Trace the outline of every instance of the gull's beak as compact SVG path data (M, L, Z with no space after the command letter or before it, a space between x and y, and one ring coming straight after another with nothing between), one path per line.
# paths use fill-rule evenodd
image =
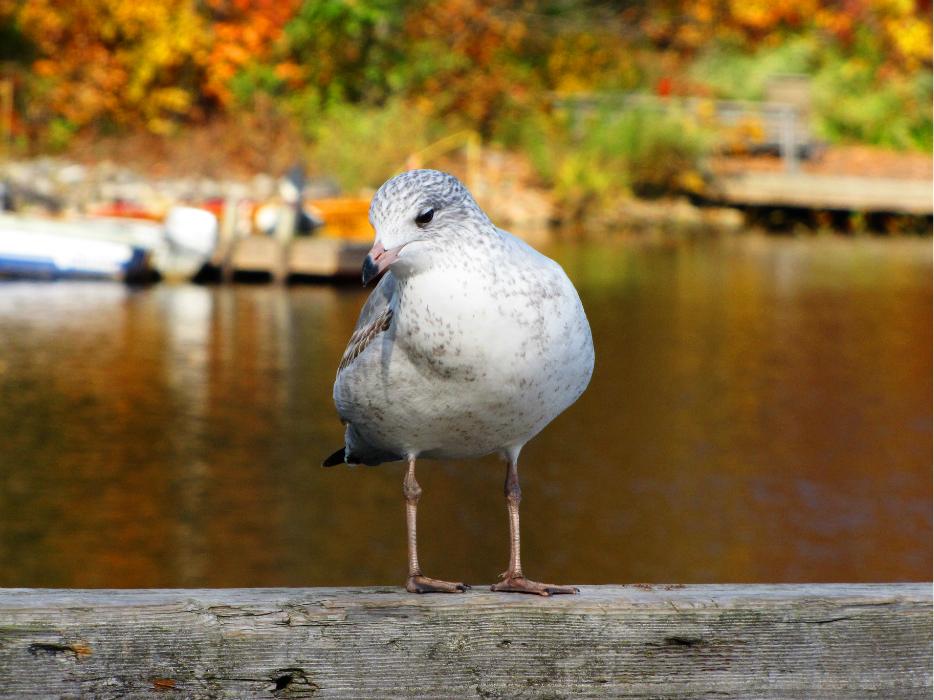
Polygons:
M377 241L366 257L362 269L362 275L363 285L365 286L388 266L398 258L398 254L404 246L400 246L387 250L384 247L381 241Z

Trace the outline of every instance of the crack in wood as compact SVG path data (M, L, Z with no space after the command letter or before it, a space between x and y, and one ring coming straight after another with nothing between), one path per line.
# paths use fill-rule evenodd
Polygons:
M30 654L35 657L46 656L54 656L64 655L75 660L81 657L89 656L92 652L90 648L86 644L78 643L73 645L50 643L40 643L36 642L29 645L27 649Z
M691 647L702 646L706 646L706 642L702 639L698 638L692 638L675 636L665 637L665 644L671 646Z

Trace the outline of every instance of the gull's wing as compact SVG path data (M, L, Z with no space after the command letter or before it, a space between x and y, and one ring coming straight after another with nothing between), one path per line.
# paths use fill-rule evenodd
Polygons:
M334 399L341 419L347 426L345 434L345 449L337 451L324 462L323 466L332 466L339 463L376 465L385 462L403 460L401 456L377 447L369 443L346 418L341 410L342 403L351 399L344 393L356 359L377 336L391 328L393 316L392 303L398 285L391 273L387 271L369 297L360 314L355 330L340 362L334 388Z
M387 330L391 327L393 312L391 306L391 302L396 290L396 282L391 272L387 271L369 297L362 310L354 331L340 362L337 373L338 377L346 369L351 366L356 359L378 334Z

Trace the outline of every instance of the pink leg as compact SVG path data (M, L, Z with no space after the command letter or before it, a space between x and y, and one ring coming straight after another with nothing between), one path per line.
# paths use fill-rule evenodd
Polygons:
M422 573L418 563L416 541L416 518L417 504L422 491L415 479L415 458L410 458L403 491L406 502L408 545L408 576L405 589L413 593L434 593L438 592L449 593L465 592L469 586L460 582L454 583L427 578Z
M510 527L510 544L511 548L509 569L503 576L503 581L490 587L492 591L526 593L547 596L558 594L572 594L580 592L576 588L569 586L563 586L536 582L526 579L522 573L520 559L520 543L519 504L521 500L521 491L519 487L516 458L510 457L508 461L505 493L509 515Z

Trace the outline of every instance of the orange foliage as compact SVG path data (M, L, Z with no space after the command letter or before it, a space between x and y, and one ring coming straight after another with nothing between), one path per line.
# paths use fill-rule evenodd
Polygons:
M262 62L269 57L272 47L281 40L285 24L294 16L302 0L205 0L215 19L212 24L214 40L208 59L204 91L206 95L217 99L221 104L228 105L233 98L228 85L230 80L250 62ZM301 70L294 62L277 65L276 72L278 77L292 81L301 79Z
M36 46L41 56L33 65L33 73L40 78L34 108L34 119L50 113L62 116L78 127L105 116L119 123L142 122L153 131L163 133L171 129L174 121L192 114L199 102L215 100L225 105L231 99L226 84L248 61L263 61L301 0L208 0L200 7L189 0L26 0L13 4L8 1L0 8Z
M208 43L207 26L188 0L24 0L17 9L16 20L23 33L33 41L42 55L33 66L34 72L43 78L41 86L46 109L80 126L105 115L119 122L140 118L154 131L166 131L173 116L187 114L197 96L196 89L186 88L182 79L186 71L204 62Z

